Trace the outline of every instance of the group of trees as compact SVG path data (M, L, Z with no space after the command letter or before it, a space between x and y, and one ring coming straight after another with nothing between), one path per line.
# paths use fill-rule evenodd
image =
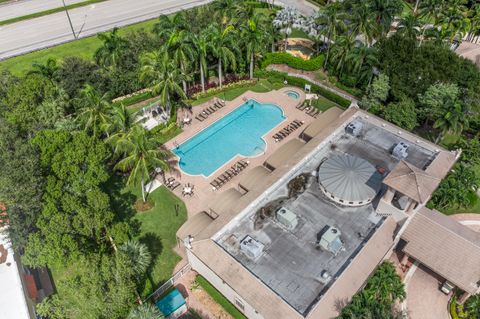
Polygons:
M400 277L396 272L395 266L389 262L383 262L377 269L371 278L367 282L365 288L352 297L351 302L343 308L338 319L374 318L391 319L398 319L402 317L395 305L404 300L406 296L405 288Z
M337 75L344 84L364 88L369 85L379 67L378 63L383 54L379 49L378 43L383 41L394 32L406 39L413 40L418 47L427 42L432 42L438 45L448 47L455 41L460 41L465 37L472 39L480 33L480 4L463 0L416 0L411 11L406 11L402 0L385 0L381 1L373 0L362 1L356 0L330 2L321 7L316 20L319 26L319 31L315 39L322 42L326 40L331 44L327 46L325 65L331 73Z
M135 121L135 116L123 105L112 102L112 98L148 87L161 98L162 104L174 114L177 103L186 98L188 88L195 85L205 88L211 73L216 71L221 86L225 72L244 72L252 75L259 53L271 48L267 31L272 17L257 13L254 7L243 1L219 0L210 5L182 12L172 16L162 16L152 30L142 30L123 35L116 29L98 36L102 43L91 61L76 57L67 57L62 62L51 59L43 64L35 63L25 76L15 77L4 71L0 78L0 165L3 169L0 178L0 201L7 206L9 236L26 265L34 267L48 266L57 274L55 283L58 293L38 305L38 314L53 318L162 318L157 309L146 304L132 310L136 302L141 302L151 258L146 245L131 240L138 234L138 228L132 221L134 211L124 210L133 203L118 204L119 199L110 189L117 170L128 175L124 183L141 186L143 202L147 200L145 185L158 171L165 172L172 168L171 154L162 148L160 131L147 131Z

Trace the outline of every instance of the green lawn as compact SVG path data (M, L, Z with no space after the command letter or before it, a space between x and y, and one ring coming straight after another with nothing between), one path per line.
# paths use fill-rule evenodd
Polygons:
M324 97L319 95L318 98L318 99L312 101L312 105L323 112L334 106L342 108L335 103L329 100Z
M273 83L265 79L262 79L252 85L247 85L240 87L228 89L218 93L197 99L192 102L192 105L195 106L206 102L214 97L218 97L225 100L230 101L236 98L242 94L249 90L255 92L261 93L266 92L283 87L283 83Z
M101 45L101 41L95 36L84 38L49 48L8 59L4 61L0 62L0 70L8 70L15 75L22 75L30 69L33 62L45 63L50 58L61 60L62 59L69 56L75 56L92 60L95 52ZM129 32L142 29L151 30L157 19L152 19L139 23L124 27L119 29L119 34L124 35Z
M302 30L298 29L292 29L292 31L290 35L289 34L289 38L300 38L309 39L308 35Z
M246 317L227 299L214 287L209 283L206 279L199 275L197 275L196 280L201 287L220 305L235 319L246 319Z

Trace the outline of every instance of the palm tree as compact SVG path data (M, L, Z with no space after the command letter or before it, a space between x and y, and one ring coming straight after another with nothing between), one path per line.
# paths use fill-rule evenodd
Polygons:
M118 28L115 27L111 32L101 33L96 36L102 41L102 46L96 50L94 55L96 60L98 64L104 67L109 67L116 68L117 64L120 59L121 53L124 49L126 45L126 41L118 34Z
M397 33L405 37L416 40L420 34L420 30L421 24L419 20L417 15L413 14L410 14L406 16L401 18L397 27Z
M230 24L232 24L232 18L238 8L239 2L243 2L243 0L216 0L213 4L214 11L216 15L215 17L217 18L224 27Z
M32 65L32 70L31 70L26 74L29 75L38 74L53 82L56 80L59 68L58 64L57 66L57 61L53 58L48 58L44 65L38 62L34 62Z
M435 142L437 143L444 137L446 133L460 134L463 130L468 124L468 117L464 115L468 114L466 105L458 101L449 101L443 105L443 109L441 117L436 120L433 127L441 131Z
M419 5L419 9L420 17L428 17L432 19L433 25L438 25L438 23L441 13L442 13L445 2L444 0L422 0L422 1Z
M399 0L371 0L369 2L371 11L375 17L375 20L377 24L377 27L380 38L384 38L389 31L394 18L402 12L403 6L402 2Z
M208 34L204 30L198 34L192 34L192 40L195 47L196 54L198 66L199 67L201 84L202 88L202 92L205 92L205 73L208 72L207 65L207 55L210 49L210 43L208 39Z
M159 168L166 173L171 169L172 164L169 160L171 157L171 153L163 148L157 137L152 134L141 126L135 124L125 138L121 139L117 142L116 149L117 154L123 157L114 167L114 169L130 173L126 185L131 185L140 183L143 202L146 202L145 185L150 179L155 169Z
M163 315L157 307L149 303L146 303L135 308L130 312L127 318L128 319L164 319Z
M322 25L321 33L326 39L329 45L328 46L324 67L326 67L328 62L331 46L330 44L335 42L338 33L346 29L346 25L344 21L345 16L342 8L342 4L338 2L334 2L326 5L320 8L316 20L317 24Z
M194 59L194 45L189 35L185 30L173 32L167 42L165 48L182 72L182 74L187 75L191 63ZM186 77L182 81L184 94L186 94L187 90Z
M218 68L219 86L222 87L222 70L225 69L226 70L229 65L234 69L236 69L236 60L234 52L234 44L231 40L230 34L234 31L234 27L230 25L225 28L217 24L212 24L209 29L209 40L212 47L212 51L213 55L217 58L218 62Z
M140 277L144 275L151 263L152 258L147 246L137 241L127 241L119 247L119 250L127 255L130 261L131 259L132 268L136 276Z
M117 140L126 136L135 123L135 113L129 112L127 108L122 104L111 109L109 120L104 126L103 130L106 132L109 137L107 140L107 144L110 141Z
M98 136L105 124L109 122L111 106L109 95L106 93L102 95L90 84L86 84L84 88L81 91L82 98L81 100L85 105L80 111L78 118L85 131L91 132L94 136Z
M189 29L189 24L183 11L174 15L175 16L161 15L159 18L159 22L155 24L153 28L153 32L158 36L161 41L166 42L171 37L172 33Z
M374 16L368 4L369 3L365 1L361 1L353 5L352 10L352 22L353 28L352 32L355 34L362 34L368 46L371 46L373 41L375 23L374 25Z
M400 277L396 272L395 266L388 262L384 262L375 272L375 273L368 282L367 293L372 296L381 304L387 305L391 305L397 300L404 300L406 296L405 289Z
M452 42L457 35L461 40L464 34L470 29L470 21L467 15L468 15L466 5L465 7L466 0L452 0L446 3L440 16L439 22L441 25L442 29L453 32L451 34L450 41Z
M178 83L188 79L188 77L179 70L175 62L169 56L167 52L151 52L143 55L141 59L140 80L145 83L152 86L152 93L156 95L160 95L162 104L166 106L169 113L171 110L171 99L173 95L176 95L183 99L186 99L186 95Z
M351 69L352 72L357 75L358 81L359 83L363 83L369 86L375 74L375 69L379 62L377 56L378 53L376 47L369 47L363 44L357 44L347 55L346 60Z
M480 4L476 3L478 4L473 5L469 13L470 24L470 28L467 39L470 41L472 41L474 37L479 35L480 31ZM478 37L477 40L478 42Z
M336 72L340 75L342 75L347 63L349 53L351 52L357 43L352 33L351 35L346 35L338 37L336 41L332 46L332 55L331 59L335 67Z
M250 75L250 79L253 79L253 73L254 69L255 57L256 53L262 51L265 47L265 41L267 37L266 31L263 27L264 24L259 15L257 15L247 21L246 25L242 26L241 30L242 38L246 45L247 56L250 64L249 71Z

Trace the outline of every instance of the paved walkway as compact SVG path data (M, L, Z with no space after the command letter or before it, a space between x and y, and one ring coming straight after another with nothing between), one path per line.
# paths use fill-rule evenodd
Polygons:
M416 268L412 267L413 274L409 279L409 274L407 274L406 292L407 296L406 303L407 304L408 318L413 319L450 319L448 312L448 304L450 297L441 292L439 288L442 283L442 279L437 277L438 276L421 265Z
M232 159L226 163L210 176L206 177L201 175L194 176L188 175L178 170L167 177L173 177L183 184L173 191L178 196L185 202L189 217L208 208L208 203L213 199L215 194L231 187L237 187L240 179L251 169L262 164L273 152L288 141L299 136L299 134L315 119L295 107L303 102L306 96L304 92L298 88L294 87L285 87L276 92L276 90L265 93L257 93L248 91L232 101L227 101L226 106L212 114L205 120L201 122L194 117L202 112L202 110L213 103L213 99L203 104L193 108L193 115L189 114L187 115L193 118L193 123L185 127L183 132L176 137L165 144L168 149L172 149L196 134L244 103L244 98L252 98L262 103L272 103L281 107L285 116L285 120L281 122L274 128L263 136L267 146L263 154L253 157L246 158L238 156ZM211 182L226 170L230 168L240 159L248 160L250 163L248 167L228 182L219 190L214 190L210 184ZM283 128L293 120L303 121L305 123L301 127L279 142L275 142L272 136ZM183 185L188 183L195 185L193 197L182 197L182 191ZM293 90L300 94L300 98L297 100L287 97L284 91L290 91ZM178 119L183 119L183 111L179 111Z
M476 231L480 232L480 214L476 214L470 213L471 214L465 213L467 214L456 214L451 216L452 218L456 220L462 224L471 228Z
M343 97L348 100L349 100L353 103L358 103L358 99L355 97L339 89L324 82L321 82L316 79L316 72L299 70L295 69L283 64L272 64L267 67L267 70L272 70L276 71L285 72L290 76L302 78L315 84L323 88Z

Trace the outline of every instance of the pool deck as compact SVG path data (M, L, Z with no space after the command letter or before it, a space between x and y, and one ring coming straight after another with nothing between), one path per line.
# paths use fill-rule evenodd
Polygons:
M306 95L301 89L294 87L285 87L279 90L276 90L265 93L257 93L248 91L231 101L226 101L226 105L212 114L204 121L199 121L194 117L202 112L203 109L214 104L214 99L193 108L193 114L187 114L194 119L191 124L184 127L184 131L176 137L164 144L169 149L173 149L177 145L182 143L224 116L243 104L245 99L253 99L261 103L270 103L278 105L283 111L286 118L270 131L263 137L267 144L266 151L262 154L255 157L247 157L237 156L225 164L209 177L199 176L192 176L184 173L176 167L177 171L166 175L166 177L173 177L182 184L176 189L173 192L185 202L189 218L197 213L207 209L208 203L212 198L212 195L234 186L238 187L238 182L243 175L253 168L260 165L277 149L288 141L299 136L300 133L315 119L304 112L295 107L304 102ZM242 159L250 162L248 167L224 185L218 190L214 190L210 184L215 179L225 171L233 166L235 162ZM303 121L305 123L301 127L279 142L275 142L272 136L282 129L293 120ZM187 183L195 185L193 196L182 196L183 185ZM295 99L289 97L283 92L288 91L297 91L300 95L300 99ZM178 118L182 120L184 111L179 111Z

